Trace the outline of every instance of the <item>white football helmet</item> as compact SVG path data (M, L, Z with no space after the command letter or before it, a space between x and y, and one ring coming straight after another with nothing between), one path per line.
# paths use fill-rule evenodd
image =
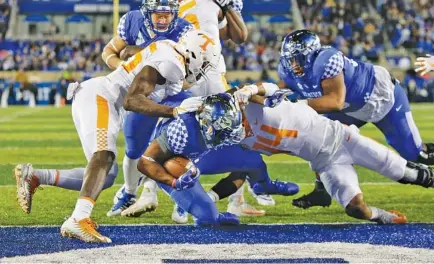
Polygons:
M218 66L221 52L220 48L220 44L205 32L201 30L190 30L180 40L176 46L177 51L181 53L185 57L186 67L186 75L185 80L189 85L193 85L202 78L207 79L206 72L212 68L217 68Z

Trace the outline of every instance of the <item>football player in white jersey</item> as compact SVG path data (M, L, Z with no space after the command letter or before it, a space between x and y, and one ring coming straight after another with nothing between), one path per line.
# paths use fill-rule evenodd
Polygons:
M303 102L293 103L282 99L286 97L285 90L279 90L275 84L265 83L259 86L253 85L246 86L234 93L235 98L241 103L245 105L245 121L246 138L241 142L244 146L267 155L282 153L298 156L310 162L311 168L318 173L328 193L345 208L345 212L350 216L359 219L369 220L383 224L406 223L406 216L396 211L387 211L367 205L363 199L363 194L359 187L357 174L353 165L358 165L375 171L395 181L405 184L413 184L429 188L434 188L434 171L429 166L408 161L386 147L360 134L356 126L345 126L338 121L334 121L322 116ZM252 103L247 105L248 99L257 94L267 96L265 100L261 98L254 100L263 104Z
M73 118L88 164L84 171L84 175L70 170L34 170L30 164L19 164L14 171L17 182L17 196L19 204L26 213L30 213L33 193L40 184L47 184L80 191L80 195L72 215L62 224L61 231L63 236L73 237L88 242L97 242L110 243L111 239L100 234L96 229L96 225L90 217L95 201L103 189L111 186L117 173L116 154L116 141L121 125L120 107L150 116L165 117L175 117L183 112L196 111L203 101L196 98L189 98L183 101L180 106L175 108L159 104L165 97L179 92L182 88L183 81L193 84L202 78L206 78L205 74L209 69L218 65L220 49L205 32L198 30L193 30L186 34L184 38L178 43L166 40L153 43L139 53L132 57L113 72L106 76L91 79L82 83L71 84L68 89L68 96L73 97L72 112ZM181 189L188 187L188 183L181 177L172 183L174 188Z

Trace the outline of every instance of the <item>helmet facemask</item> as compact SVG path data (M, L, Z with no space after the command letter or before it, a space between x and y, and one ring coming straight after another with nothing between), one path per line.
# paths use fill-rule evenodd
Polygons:
M147 29L160 36L170 33L176 26L179 8L179 4L177 0L143 0L140 10L145 18L144 23ZM165 23L159 24L158 20L159 21L169 14L171 17L171 21L167 24ZM157 18L158 19L156 23L153 22L152 16L153 14L157 16L160 14L162 16Z
M239 144L245 137L245 130L242 124L242 115L238 103L233 98L233 97L227 94L218 94L216 95L208 96L205 100L203 105L196 115L196 119L198 120L201 132L207 148L212 148L221 145L228 145Z
M305 76L306 70L309 66L309 59L312 52L318 50L321 46L318 36L311 32L307 30L298 30L286 36L282 44L281 51L281 55L280 62L283 67L285 71L290 72L294 77L299 78Z

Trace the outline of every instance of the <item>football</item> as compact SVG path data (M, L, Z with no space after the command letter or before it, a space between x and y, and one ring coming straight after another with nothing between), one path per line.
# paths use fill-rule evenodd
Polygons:
M178 178L186 172L193 164L190 160L184 157L180 156L175 156L166 161L163 166L166 170L169 173L176 178Z

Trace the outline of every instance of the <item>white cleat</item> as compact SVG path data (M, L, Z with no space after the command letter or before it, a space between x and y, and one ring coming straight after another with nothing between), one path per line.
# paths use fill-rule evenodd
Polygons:
M134 217L138 217L142 215L143 213L155 211L158 206L158 201L156 189L151 190L148 188L144 188L140 198L132 205L123 211L122 210L121 216Z
M179 207L175 204L172 214L172 219L175 223L180 224L186 224L188 221L188 213L181 208Z
M234 202L230 202L228 205L227 212L234 214L238 216L261 216L265 215L265 210L259 210L250 205L245 202L240 203Z
M251 195L256 199L258 204L264 206L275 206L275 201L271 195L263 194L264 195L259 195L255 194L252 188L248 184L248 190Z
M110 243L112 242L110 238L102 235L95 229L99 226L89 218L85 218L77 222L74 218L70 217L61 225L61 235L64 237L75 238L85 242L92 243Z
M38 179L33 173L33 169L31 164L20 164L15 167L14 172L14 176L16 181L17 187L17 200L20 206L25 213L30 214L32 207L32 200L33 196L40 184Z

